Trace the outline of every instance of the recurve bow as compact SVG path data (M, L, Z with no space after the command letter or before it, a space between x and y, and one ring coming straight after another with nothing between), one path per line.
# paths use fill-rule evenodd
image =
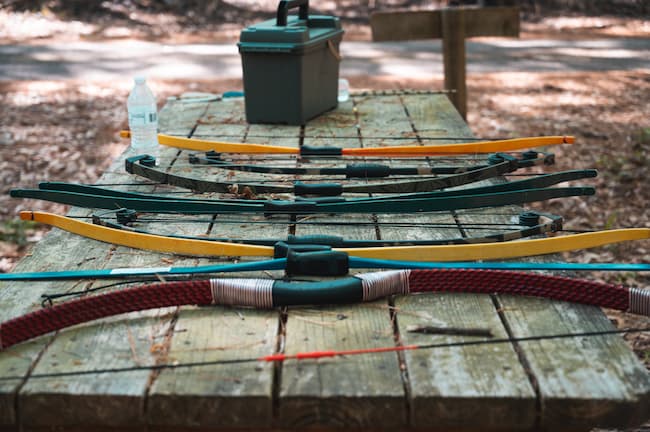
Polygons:
M352 256L368 258L413 261L464 261L512 258L541 255L574 250L591 248L613 243L650 238L650 228L628 228L567 235L548 238L534 239L507 242L451 245L402 246L388 247L348 248L333 248ZM275 255L274 247L201 240L182 239L124 231L97 225L46 212L24 211L20 213L21 219L41 222L88 238L129 247L185 255L218 256L258 256L269 257Z
M181 149L208 152L213 151L220 153L255 154L290 154L304 156L389 156L414 157L457 154L469 154L514 151L543 146L574 143L574 136L558 136L530 137L500 140L434 145L408 145L364 148L316 147L307 146L293 147L248 143L237 143L178 137L159 133L158 138L159 144ZM120 135L126 138L130 137L130 131L121 131Z
M337 196L346 193L401 193L424 192L462 185L492 178L515 171L520 168L541 165L550 165L554 163L554 155L534 152L517 159L507 154L492 155L492 164L475 168L470 167L463 171L439 177L424 177L413 180L396 179L390 182L350 184L332 183L314 183L296 182L292 185L274 183L213 181L176 174L155 168L155 159L147 155L132 156L125 160L125 168L127 172L146 178L155 182L189 189L198 193L210 192L233 193L242 193L247 189L251 194L274 193L291 193L297 195ZM359 177L364 172L379 172L366 165L347 172L356 171ZM313 168L290 168L282 171L289 173L313 170ZM273 170L273 168L257 166L260 172ZM243 166L242 170L249 170L250 166Z
M650 291L565 277L515 272L476 270L398 270L361 274L349 277L318 282L302 282L267 279L216 279L167 282L138 286L108 293L80 298L42 309L0 323L0 351L43 334L78 324L118 314L155 308L186 305L227 305L269 308L284 306L363 302L393 295L407 295L411 293L443 291L450 292L494 293L524 295L600 306L650 316ZM286 356L279 354L274 360L284 360ZM329 356L321 353L318 357Z

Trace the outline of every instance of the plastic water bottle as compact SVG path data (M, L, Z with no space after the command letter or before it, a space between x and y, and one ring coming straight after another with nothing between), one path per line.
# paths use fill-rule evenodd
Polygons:
M135 84L131 92L128 97L127 103L128 119L131 137L131 152L138 154L149 154L158 158L158 141L157 134L158 124L157 107L155 97L147 85L145 77L136 77L134 80Z
M348 100L349 98L349 83L347 79L342 78L338 80L338 96L337 98L338 102L344 102Z

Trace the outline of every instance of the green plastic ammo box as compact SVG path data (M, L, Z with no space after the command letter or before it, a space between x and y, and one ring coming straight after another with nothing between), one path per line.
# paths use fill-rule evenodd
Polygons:
M246 117L249 123L274 123L301 125L318 115L337 106L339 66L339 46L343 33L339 19L332 16L309 16L308 0L285 0L279 2L276 19L265 21L242 30L238 46L242 61ZM289 9L299 7L299 16L288 15Z

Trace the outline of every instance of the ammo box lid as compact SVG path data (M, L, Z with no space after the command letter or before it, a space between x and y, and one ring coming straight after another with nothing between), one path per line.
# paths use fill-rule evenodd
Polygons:
M298 53L310 48L318 46L329 40L337 37L343 33L340 21L337 17L316 15L308 16L307 8L301 10L299 16L292 15L286 16L287 8L282 11L279 7L277 17L248 27L241 32L238 46L240 52L293 52Z

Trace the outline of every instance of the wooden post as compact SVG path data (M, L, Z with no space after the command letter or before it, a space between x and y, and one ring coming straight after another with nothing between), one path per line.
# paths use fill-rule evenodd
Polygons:
M441 18L444 76L445 88L454 92L448 94L449 98L463 118L466 119L467 113L466 63L465 40L465 18L464 9L460 8L448 8L442 11Z
M371 15L370 22L374 41L393 41L423 39L442 39L445 83L445 88L454 92L449 94L449 98L464 119L467 114L466 64L465 38L486 36L519 37L519 7L498 7L470 8L450 8L427 11L376 12Z

